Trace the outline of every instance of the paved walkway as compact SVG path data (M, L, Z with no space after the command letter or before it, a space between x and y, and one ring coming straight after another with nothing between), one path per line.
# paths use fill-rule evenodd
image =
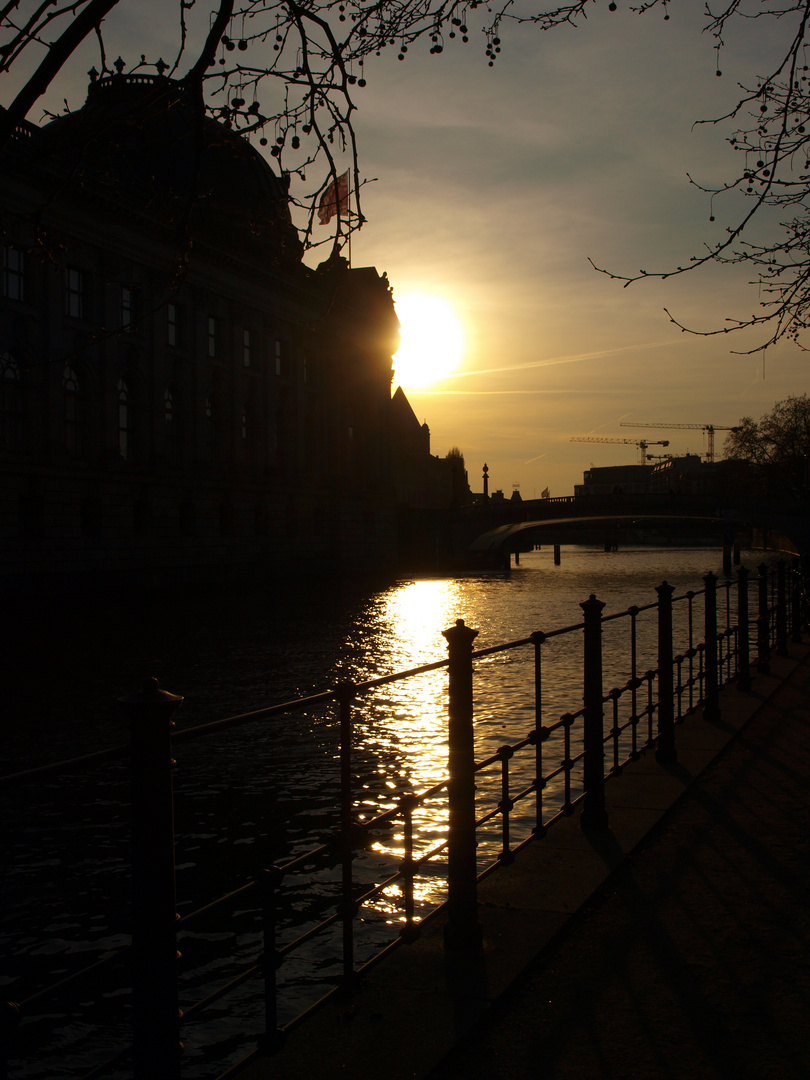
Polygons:
M438 1067L434 1076L497 1079L522 1077L615 1080L671 1078L810 1078L810 675L810 664L805 663L614 874L543 956L529 966L466 1045Z
M545 1080L609 1080L805 1078L810 1070L810 652L793 645L790 659L774 659L771 676L758 676L750 694L724 689L719 726L693 716L677 728L679 765L664 771L649 754L608 783L609 832L586 837L575 818L562 821L506 868L484 880L479 895L485 949L479 955L445 956L439 919L428 925L418 943L400 950L371 971L352 1004L333 1003L291 1034L285 1049L273 1059L258 1059L239 1075L250 1080L350 1077L354 1080L541 1078Z

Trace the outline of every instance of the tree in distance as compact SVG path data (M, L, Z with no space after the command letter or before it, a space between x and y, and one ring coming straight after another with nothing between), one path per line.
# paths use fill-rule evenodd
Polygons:
M758 487L770 496L806 501L810 488L810 399L805 395L792 396L775 404L771 410L757 421L749 417L743 417L738 424L727 436L724 443L724 458L728 460L747 463L758 481Z
M529 27L545 31L580 23L601 0L572 0L555 5L519 0L215 0L212 11L197 0L176 0L176 51L168 63L143 57L127 73L152 69L183 81L198 96L200 107L236 131L257 136L282 171L295 180L290 199L303 212L302 239L307 248L326 242L339 252L351 232L363 226L362 195L366 180L361 173L354 118L376 58L391 50L403 62L417 46L434 55L477 42L486 65L493 67L508 47L508 37ZM713 39L719 77L725 31L737 20L762 20L774 24L783 41L772 70L736 87L727 113L706 122L739 125L728 141L738 153L739 168L722 186L704 189L713 203L731 192L745 196L744 210L726 228L725 237L683 266L628 276L602 270L627 285L644 277L669 278L710 262L750 265L762 291L759 312L744 320L731 320L710 334L761 326L763 337L754 352L787 338L801 346L810 316L810 100L805 49L810 0L717 0L708 0L705 30ZM98 39L98 76L114 74L104 43L104 21L118 7L138 13L138 0L76 0L48 4L37 0L0 0L0 73L34 69L0 116L1 149L88 36ZM354 205L335 216L328 241L318 240L315 227L322 198L343 173L348 156ZM783 216L769 244L744 239L744 230L764 207ZM667 21L679 8L678 0L640 0L628 10L643 17L655 9Z

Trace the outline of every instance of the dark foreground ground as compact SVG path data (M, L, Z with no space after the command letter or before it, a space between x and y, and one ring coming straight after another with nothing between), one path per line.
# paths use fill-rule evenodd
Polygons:
M810 688L810 666L806 661L623 864L540 959L532 964L480 1024L475 1036L441 1063L433 1075L445 1078L603 1078L613 1080L672 1078L801 1078L810 1076Z
M729 687L722 694L723 723L714 726L695 716L678 727L679 764L665 771L648 755L608 784L609 833L584 836L575 818L564 820L519 854L514 864L485 879L478 893L485 948L480 955L447 957L442 947L440 919L428 926L417 944L401 949L370 973L354 1001L327 1008L291 1034L286 1048L273 1059L257 1059L241 1075L252 1080L349 1077L353 1080L541 1078L545 1080L762 1080L810 1077L810 659L806 647L793 646L790 660L774 660L772 676L759 676L750 695Z

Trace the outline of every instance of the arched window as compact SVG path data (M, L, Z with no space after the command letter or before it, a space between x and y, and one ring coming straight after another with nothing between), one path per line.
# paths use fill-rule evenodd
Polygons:
M133 432L132 423L133 419L132 398L129 383L124 379L120 379L117 387L118 395L118 445L120 456L125 460L131 460L133 455Z
M175 385L167 385L164 396L164 431L167 456L173 461L179 461L182 456L182 405L181 396Z
M246 402L242 411L241 430L242 459L247 469L254 470L259 462L259 426L257 422L257 410L254 398L249 398Z
M216 389L207 397L205 409L207 434L207 451L211 460L218 461L222 459L223 445L223 417L220 392Z
M81 456L87 451L87 418L86 395L83 381L75 367L68 363L64 366L62 376L64 431L66 449L70 454Z
M20 450L22 446L23 422L23 390L19 366L16 360L7 353L0 353L0 447L9 450Z

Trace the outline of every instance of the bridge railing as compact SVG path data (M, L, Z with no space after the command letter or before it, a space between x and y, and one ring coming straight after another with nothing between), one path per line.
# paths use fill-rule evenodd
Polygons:
M475 949L482 943L477 916L477 883L580 806L583 829L608 828L604 783L642 753L652 751L664 768L677 763L677 725L699 707L712 722L720 719L719 688L732 681L747 690L753 669L767 672L771 650L786 650L788 633L799 641L805 612L800 574L781 563L774 569L761 565L752 589L744 567L733 581L706 575L702 588L678 594L665 582L658 586L656 601L605 616L603 603L594 595L581 604L582 618L569 625L475 651L476 631L459 621L446 632L448 659L370 681L344 682L326 692L172 733L172 714L180 700L152 684L123 702L132 722L133 744L0 780L4 784L29 783L129 756L132 764L134 921L131 947L32 992L20 1004L24 1016L80 980L96 980L128 958L132 977L132 1042L93 1067L85 1076L103 1076L131 1055L136 1078L181 1076L181 1026L196 1020L218 1002L259 978L265 1026L248 1058L277 1051L288 1032L334 993L350 994L358 974L396 948L417 938L425 921L444 910L448 949ZM340 776L336 827L318 843L284 861L256 869L255 876L178 919L176 913L172 789L173 756L185 742L282 713L326 707L338 711ZM386 812L365 816L356 787L353 732L363 699L387 686L447 668L448 774L422 790L396 793ZM179 1001L177 935L237 905L261 933L262 945L247 963L192 1005ZM534 722L521 738L475 760L476 669L524 653ZM338 947L340 973L324 995L282 1024L279 1019L280 971L321 942L317 952ZM559 688L547 688L549 648L581 634L582 707L559 713ZM381 904L388 923L399 928L384 945L357 941L358 914ZM609 675L625 675L605 691L603 636L622 638L621 661L609 664ZM13 1047L9 1033L21 1008L9 1002L3 1015L6 1040L0 1056L1 1074ZM446 881L446 900L431 907L419 899L426 890L434 896L437 873ZM387 859L375 861L367 856L378 837L393 833ZM309 897L313 910L292 919L291 910ZM321 915L324 894L332 892L336 901Z

